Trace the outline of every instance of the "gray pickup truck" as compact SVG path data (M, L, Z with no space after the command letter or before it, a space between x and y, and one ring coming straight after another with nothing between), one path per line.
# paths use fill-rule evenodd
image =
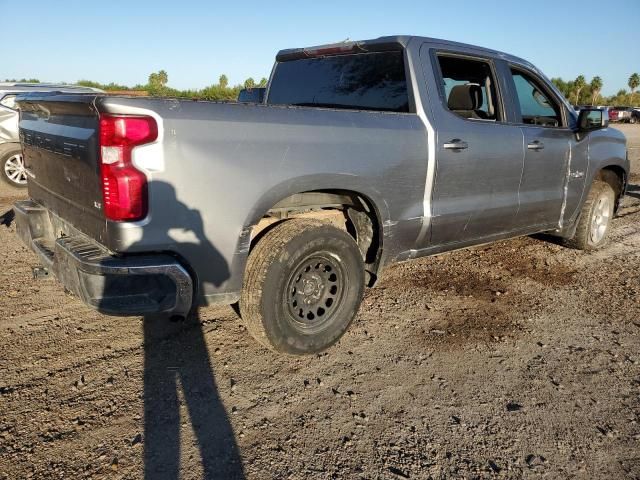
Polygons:
M365 286L373 286L388 264L516 236L548 232L583 250L603 246L613 217L625 192L629 172L625 136L608 126L602 110L584 109L577 114L543 74L530 63L507 54L463 44L421 37L393 36L373 40L279 51L262 103L217 103L171 99L110 97L97 94L35 94L20 98L20 133L28 176L29 199L15 204L18 234L63 284L90 305L107 314L138 315L157 313L184 316L200 304L236 303L250 333L265 346L291 355L322 351L342 337L358 310Z

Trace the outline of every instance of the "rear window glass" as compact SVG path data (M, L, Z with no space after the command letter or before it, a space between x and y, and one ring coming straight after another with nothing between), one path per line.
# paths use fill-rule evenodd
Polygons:
M322 57L281 62L276 66L272 79L267 103L274 104L398 112L409 112L409 105L403 53L398 51Z

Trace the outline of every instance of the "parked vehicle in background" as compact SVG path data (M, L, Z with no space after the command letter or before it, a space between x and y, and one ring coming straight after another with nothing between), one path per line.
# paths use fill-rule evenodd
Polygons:
M640 108L634 108L632 112L631 113L630 123L635 124L640 123Z
M241 103L263 103L266 90L266 87L255 87L253 88L248 88L242 89L239 93L237 101Z
M18 114L15 103L17 95L32 92L39 92L98 93L103 91L95 88L67 85L11 82L0 82L0 166L1 170L0 175L4 181L14 187L25 188L27 180L18 134Z
M612 107L608 107L607 110L610 122L615 122L619 121L619 114L618 110L617 110Z
M623 122L627 123L631 120L633 109L632 107L620 106L615 106L610 108L610 120L618 122ZM613 116L611 115L613 112Z
M1 175L4 181L18 187L26 187L26 177L23 166L21 148L18 142L18 112L0 104L0 165L2 169Z
M480 47L422 37L396 36L278 52L264 104L217 103L155 98L123 98L100 95L33 94L20 98L20 135L29 176L29 199L15 204L17 233L61 282L91 306L107 314L134 315L158 312L183 316L202 303L237 303L250 333L265 346L288 354L309 354L328 348L344 334L359 308L365 286L373 286L388 264L521 235L547 232L560 237L573 247L590 250L602 247L626 189L629 168L624 135L609 125L603 109L581 109L579 116L538 68L520 58Z

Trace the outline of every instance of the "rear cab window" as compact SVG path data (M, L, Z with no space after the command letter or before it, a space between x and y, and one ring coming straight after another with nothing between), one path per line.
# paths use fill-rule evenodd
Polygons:
M341 109L405 113L410 112L408 88L403 51L377 52L350 54L290 60L277 63L273 73L267 99L267 104L318 107Z
M437 53L436 57L440 75L439 81L440 92L445 108L455 115L468 120L491 121L503 121L502 114L498 97L496 78L490 63L483 59L466 57L453 54Z

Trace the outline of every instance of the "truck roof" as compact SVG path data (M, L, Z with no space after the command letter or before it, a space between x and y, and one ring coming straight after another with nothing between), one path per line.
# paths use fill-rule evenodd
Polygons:
M472 49L505 59L511 61L534 67L531 63L519 57L499 51L487 48L469 44L447 40L429 37L405 35L395 35L391 36L384 36L373 39L357 41L347 41L323 45L301 48L286 49L279 51L276 57L277 61L284 61L297 59L317 55L333 55L351 52L383 51L392 50L405 49L409 44L413 40L438 44L449 47L460 47Z

